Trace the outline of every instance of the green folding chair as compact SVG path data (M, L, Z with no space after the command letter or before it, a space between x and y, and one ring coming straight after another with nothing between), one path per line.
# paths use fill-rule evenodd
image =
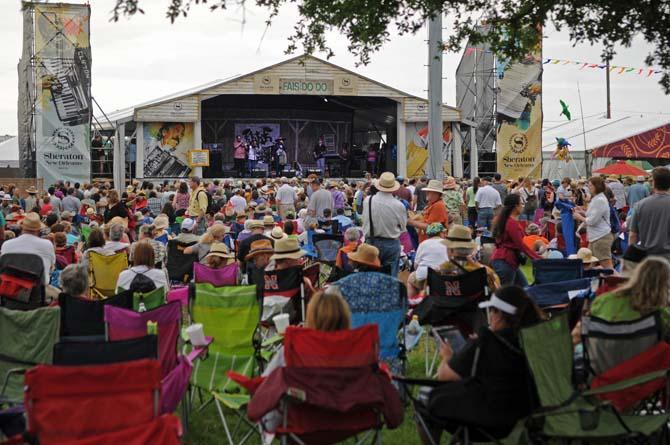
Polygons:
M209 347L208 358L195 363L190 383L200 395L204 392L211 395L210 399L202 403L200 410L211 402L215 404L223 425L229 444L234 445L234 440L241 426L245 425L248 429L242 436L239 443L243 443L257 431L255 426L248 421L244 410L250 398L248 392L226 376L228 371L234 371L245 376L252 377L258 374L259 344L256 333L261 314L261 309L257 296L255 285L216 287L207 283L194 284L194 297L191 304L191 311L193 322L203 324L205 334L215 339ZM237 415L238 421L234 429L230 428L226 415L231 413Z
M0 379L1 389L0 398L11 403L19 403L23 401L24 374L26 370L38 364L51 364L54 345L58 342L60 331L60 307L43 307L28 311L23 311L0 308Z
M165 297L166 293L164 287L160 287L146 293L136 292L133 295L133 311L140 311L143 305L142 311L154 309L164 304L165 304Z
M573 361L573 347L568 322L567 312L550 320L522 330L521 341L537 390L541 407L536 412L523 422L526 434L551 441L559 440L583 442L600 441L607 443L620 440L629 441L665 433L670 414L636 416L619 414L611 405L602 402L596 395L627 389L666 376L668 369L642 375L625 381L581 393L573 387L572 381ZM533 425L542 425L536 429Z

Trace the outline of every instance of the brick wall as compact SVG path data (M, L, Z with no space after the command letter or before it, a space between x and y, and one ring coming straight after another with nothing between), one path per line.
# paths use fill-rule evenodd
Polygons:
M44 178L0 178L0 185L5 186L10 184L14 184L17 188L18 194L22 198L28 195L24 191L31 186L35 186L36 189L41 192L44 188Z

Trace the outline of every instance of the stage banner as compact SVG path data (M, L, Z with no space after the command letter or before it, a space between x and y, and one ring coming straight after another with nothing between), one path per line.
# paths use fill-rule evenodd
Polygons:
M192 170L188 165L189 157L189 150L194 150L194 124L178 122L143 122L144 157L144 178L160 178L187 177Z
M542 75L543 69L541 47L541 42L534 52L526 57L523 61L510 64L504 61L498 61L497 126L496 148L497 152L497 171L505 178L532 177L539 180L542 170L542 151Z
M406 123L406 129L407 145L406 149L407 157L407 177L419 177L425 175L425 169L428 158L428 128L426 122ZM450 125L446 124L443 127L443 153L447 153L447 146L451 141L452 137ZM451 167L449 160L445 159L443 168L446 176L450 175Z
M68 180L72 182L90 182L91 167L90 163L91 87L90 9L90 5L55 3L51 4L34 4L35 50L35 82L36 86L35 111L35 137L37 177L44 178L46 187L60 180Z

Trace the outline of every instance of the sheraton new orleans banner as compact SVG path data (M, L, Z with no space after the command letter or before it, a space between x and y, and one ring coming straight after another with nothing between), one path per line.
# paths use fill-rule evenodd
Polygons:
M508 64L504 61L498 61L498 71L502 77L498 80L497 107L497 170L503 177L514 178L521 176L538 178L541 174L542 154L541 150L542 142L542 76L543 68L541 56L541 45L536 50L522 61Z
M37 177L44 178L45 186L60 180L68 180L74 182L88 182L90 177L91 73L90 22L90 8L87 4L34 4L35 76L36 95L35 102L35 137Z

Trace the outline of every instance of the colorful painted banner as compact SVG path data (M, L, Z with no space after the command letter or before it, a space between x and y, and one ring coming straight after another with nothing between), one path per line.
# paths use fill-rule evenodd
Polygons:
M542 161L542 77L543 67L541 61L541 46L538 47L534 54L530 55L523 61L505 65L498 82L497 105L497 121L498 125L496 142L497 158L497 170L504 178L531 177L537 178L541 175Z
M164 122L157 123L145 122L143 126L144 154L144 177L148 178L175 177L187 177L192 169L188 166L189 156L189 150L194 150L194 123Z
M407 147L407 177L419 177L425 175L425 169L428 158L428 130L427 123L406 123ZM451 129L449 125L444 125L443 130L443 152L446 152L446 148L452 138ZM443 169L446 175L449 175L451 171L451 166L449 161L445 160Z
M649 130L613 143L608 144L595 148L592 155L594 157L604 157L634 159L641 159L670 158L670 123L657 128Z
M46 186L61 180L73 182L88 182L90 178L90 132L92 107L91 92L90 6L81 4L34 4L35 46L35 82L37 95L35 102L35 136L37 177L43 178Z

